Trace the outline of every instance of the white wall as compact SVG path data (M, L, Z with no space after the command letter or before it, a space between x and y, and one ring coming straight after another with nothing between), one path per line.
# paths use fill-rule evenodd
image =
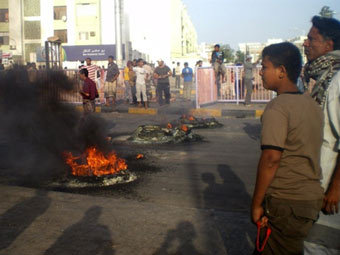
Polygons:
M75 24L75 1L73 0L67 0L67 23L66 21L67 27L67 33L68 41L67 45L75 45L76 41L76 37Z
M8 2L9 6L9 29L10 41L10 45L16 47L16 51L12 51L13 55L22 55L23 48L22 41L23 40L22 35L22 19L19 17L22 17L21 12L21 0L11 0Z
M101 38L102 44L115 44L115 12L114 1L112 0L101 0Z
M41 0L40 3L41 26L41 42L43 46L48 37L50 37L54 35L53 21L53 0Z
M153 62L160 58L164 59L167 64L170 65L171 42L170 38L171 34L170 14L171 6L171 0L146 0L142 1L140 0L125 0L125 11L128 17L129 23L129 35L133 48L141 52L148 54Z

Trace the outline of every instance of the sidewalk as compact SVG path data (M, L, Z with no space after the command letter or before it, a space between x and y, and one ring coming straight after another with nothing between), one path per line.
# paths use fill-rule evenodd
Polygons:
M181 99L177 99L176 101L170 103L170 105L166 105L160 106L156 103L150 103L149 109L140 108L127 104L122 103L115 106L114 108L105 106L104 105L96 107L96 111L104 113L111 112L127 113L132 114L164 115L171 114L175 114L179 115L188 114L196 116L209 117L223 117L246 118L257 118L261 116L266 105L267 104L252 104L251 106L247 107L242 104L237 105L236 103L217 103L206 106L196 110L193 100L192 102L185 101ZM77 109L82 110L82 106L77 106Z

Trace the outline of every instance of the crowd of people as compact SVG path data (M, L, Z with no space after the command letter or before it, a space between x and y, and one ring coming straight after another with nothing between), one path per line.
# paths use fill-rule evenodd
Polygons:
M177 89L181 88L181 82L183 79L183 93L184 99L190 101L193 81L193 70L186 61L184 65L183 69L178 61L176 68L172 71L169 66L166 65L163 59L157 60L158 66L156 67L142 59L136 59L132 61L128 61L122 72L122 76L124 80L124 99L125 103L141 107L148 108L150 102L154 97L160 106L171 104L170 103L171 96L170 87L170 77L175 76L175 86ZM88 70L87 78L95 82L101 75L105 75L105 81L103 85L103 88L106 106L114 107L116 103L117 87L120 71L112 56L108 56L108 65L106 69L97 66L92 64L92 60L89 58L86 59L86 65L82 63L79 67L80 71L84 69ZM95 101L96 97L88 95L84 90L87 90L88 85L84 84L81 93L85 105L88 99ZM94 112L94 108L87 107L84 106L84 110L89 111L89 109ZM153 95L151 91L155 91L155 95ZM103 70L105 73L101 74ZM156 88L153 90L152 87Z

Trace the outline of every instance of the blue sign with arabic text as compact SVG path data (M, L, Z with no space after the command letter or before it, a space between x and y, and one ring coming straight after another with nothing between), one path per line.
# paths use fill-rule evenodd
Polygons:
M115 45L83 45L81 46L61 46L64 50L65 58L63 58L67 61L82 61L86 59L86 58L90 58L95 61L98 61L107 60L110 55L114 56L115 59L116 51Z

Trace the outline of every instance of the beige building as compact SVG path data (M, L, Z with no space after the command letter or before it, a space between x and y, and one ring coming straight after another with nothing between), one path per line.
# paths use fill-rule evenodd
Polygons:
M44 44L48 37L58 36L64 45L72 46L91 45L115 45L115 8L113 0L0 0L0 51L13 55L14 60L25 62L35 62L43 52ZM196 32L182 0L162 0L163 4L159 5L159 0L150 0L146 1L136 0L122 0L122 42L124 46L125 60L140 57L155 62L159 57L169 61L190 58L196 58L198 49ZM162 11L155 11L154 6L162 6Z
M285 40L280 39L268 39L266 43L261 43L257 42L253 43L240 43L239 46L240 51L244 53L245 54L252 56L252 60L255 61L259 58L261 57L262 52L264 48L265 47L272 44L279 43L283 42ZM304 36L300 36L298 37L286 40L287 41L292 43L299 48L300 51L303 59L304 63L306 63L306 57L304 53L304 49L303 44L306 38L308 37Z
M134 0L124 0L125 20L124 18L125 26L123 37L132 44L132 48L137 49L149 56L149 60L154 62L161 57L169 64L173 61L188 61L191 59L197 59L198 52L197 35L196 30L193 24L185 6L181 0L162 0L160 5L160 0L150 0L146 1Z
M188 13L186 8L181 0L171 0L171 59L179 59L188 57L193 56L191 57L196 57L198 52L197 35L195 28Z
M9 50L9 40L10 42L9 35L9 23L8 0L6 1L0 0L0 51L3 52L8 52Z

